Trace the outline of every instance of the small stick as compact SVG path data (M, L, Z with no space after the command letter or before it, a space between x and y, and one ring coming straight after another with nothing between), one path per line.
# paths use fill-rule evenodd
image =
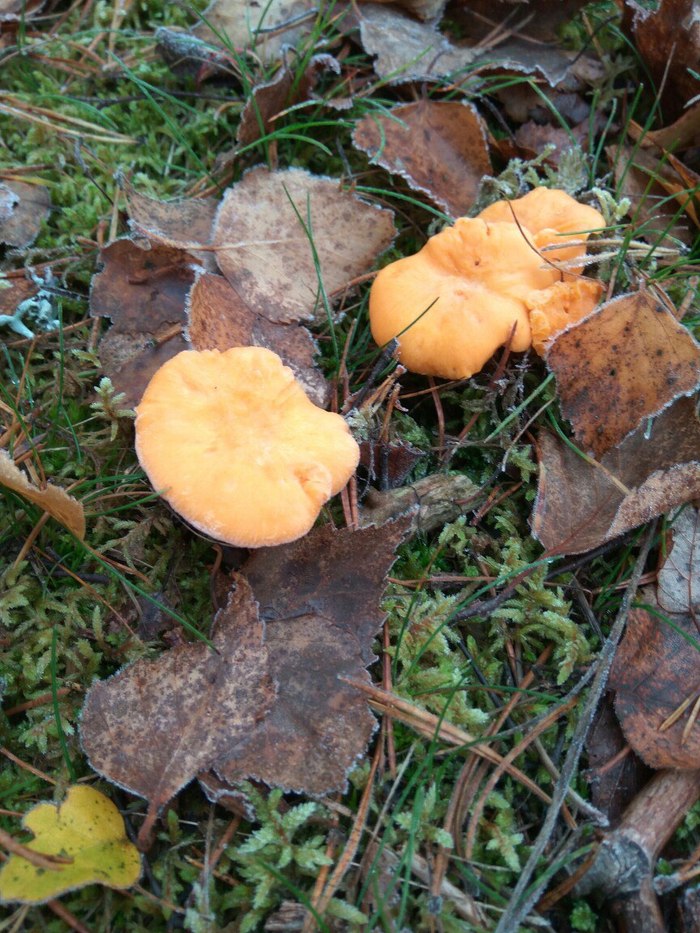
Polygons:
M58 782L39 770L33 766L23 761L16 756L7 748L0 746L0 753L4 755L14 763L50 784L56 786Z
M23 858L38 868L53 871L62 871L64 865L69 865L73 863L73 858L45 853L33 850L18 842L8 833L0 828L0 844L8 851Z
M51 909L53 913L66 923L76 933L91 933L91 931L85 926L58 900L52 900L47 902L47 906Z

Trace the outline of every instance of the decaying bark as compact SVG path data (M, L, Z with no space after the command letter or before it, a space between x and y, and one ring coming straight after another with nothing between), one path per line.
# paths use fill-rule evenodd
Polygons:
M414 531L428 532L438 528L475 508L482 495L480 488L465 475L456 473L430 475L407 486L382 492L372 489L366 497L360 512L360 526L379 525L415 509L413 524Z
M589 870L574 890L577 896L586 896L595 891L608 901L611 909L628 933L663 933L666 929L657 897L653 887L653 875L657 858L688 810L700 796L700 770L687 771L665 770L657 773L629 805L616 829L606 834Z

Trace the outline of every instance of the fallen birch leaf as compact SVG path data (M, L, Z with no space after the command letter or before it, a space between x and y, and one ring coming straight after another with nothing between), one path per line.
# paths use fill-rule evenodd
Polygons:
M666 117L676 118L690 100L700 92L700 83L697 78L700 55L700 20L694 0L660 0L655 9L648 9L636 0L624 0L622 7L622 28L632 38L638 52L648 68L660 94L662 108Z
M263 628L249 587L243 579L231 595L226 608L217 613L210 636L215 650L202 642L183 644L166 652L155 660L139 660L106 680L95 683L87 694L82 713L80 733L82 745L92 767L103 777L149 800L148 813L138 838L142 844L147 840L159 810L189 781L223 755L245 745L255 733L255 725L268 714L277 690L268 669L268 652L263 642Z
M283 323L312 319L315 314L324 315L320 295L319 271L328 297L372 268L377 258L392 243L395 233L392 212L365 202L340 187L340 180L316 176L297 168L271 172L264 168L249 170L240 181L226 192L216 219L214 239L219 267L231 284L253 310L276 322Z
M239 146L248 146L273 130L276 119L280 112L291 106L308 100L321 75L325 70L340 74L340 65L332 55L320 54L312 57L300 75L298 67L291 65L284 65L272 80L254 87L242 111L236 138Z
M47 855L69 857L73 862L51 869L38 867L23 857L12 854L0 869L0 902L43 903L69 891L94 883L99 883L112 888L127 888L136 883L141 875L141 863L138 850L126 837L123 819L113 802L92 787L80 785L69 786L62 804L40 803L27 812L22 821L23 826L34 834L34 839L25 845L29 849Z
M556 22L556 12L565 6L558 0L541 0L536 4L517 4L487 0L479 4L484 13L480 17L472 0L468 5L456 6L452 15L459 28L461 39L455 42L439 31L436 23L419 22L399 9L375 3L364 3L358 8L362 46L368 54L376 56L374 67L377 75L394 83L419 80L437 80L457 72L478 67L480 73L492 71L541 75L550 86L554 87L568 77L575 67L582 70L583 64L575 53L565 51L550 25ZM585 64L589 72L600 74L598 62L587 58ZM566 6L570 9L581 6L580 0L574 0Z
M2 201L2 217L0 221L0 242L19 249L27 248L35 239L39 232L42 223L49 215L51 208L51 201L48 189L44 186L11 180L1 180L0 185L0 197Z
M547 365L555 375L563 414L573 425L575 435L586 452L591 451L599 458L617 445L646 419L658 413L676 399L694 392L700 380L700 347L688 331L650 291L642 291L621 296L606 303L560 334L552 343L546 357Z
M693 400L684 398L664 410L654 421L650 431L644 426L629 436L616 448L608 452L598 463L583 456L562 440L547 432L540 434L538 444L540 471L537 496L531 520L533 534L551 554L563 555L588 551L659 515L700 496L700 429Z
M188 326L186 335L195 350L216 349L223 351L236 346L255 346L266 347L279 355L285 364L290 367L310 398L321 407L326 407L329 391L327 383L319 369L314 364L316 345L309 331L300 325L273 323L252 309L223 276L204 273L197 277L187 299Z
M6 451L0 449L0 485L12 490L41 508L58 521L80 540L84 540L86 529L84 510L82 503L67 493L60 487L49 484L43 489L36 486L30 481Z
M642 609L631 610L625 635L618 649L610 677L610 686L615 692L615 710L628 743L648 766L657 769L667 768L696 769L700 767L700 722L689 722L690 714L697 715L697 702L700 695L700 634L696 620L689 614L659 614Z
M400 520L391 524L354 531L322 526L290 545L256 550L241 569L259 602L261 618L265 621L271 673L280 686L277 699L267 718L259 724L250 742L232 755L222 756L214 765L215 774L230 785L247 778L314 795L323 795L344 787L349 771L364 753L377 724L362 693L339 678L348 677L370 683L365 667L375 659L371 645L386 616L379 607L387 572L395 559L394 552L406 534L407 520Z
M202 14L202 23L192 31L195 35L210 42L218 47L222 46L222 36L228 40L223 47L232 47L239 53L245 50L253 51L261 62L267 64L280 58L283 46L298 47L299 42L311 32L318 12L317 7L311 0L269 0L263 4L250 0L214 0Z
M186 323L185 301L195 276L194 258L178 249L159 245L145 250L126 237L111 243L100 253L104 269L93 277L90 298L90 313L92 317L109 317L114 324L100 341L99 352L102 368L117 390L125 394L124 405L136 408L151 377L165 362L188 347L182 332Z
M483 176L492 173L485 125L475 108L467 102L441 102L424 99L417 102L396 106L387 114L373 114L360 120L353 133L353 144L368 154L373 162L406 179L411 188L423 192L436 204L454 218L467 214L473 206Z
M197 245L207 246L211 244L214 219L219 205L218 200L213 198L189 198L161 201L138 193L126 179L120 178L120 185L127 199L127 208L132 229L156 244L186 251L209 271L215 271L216 264L213 252L208 250L197 250Z

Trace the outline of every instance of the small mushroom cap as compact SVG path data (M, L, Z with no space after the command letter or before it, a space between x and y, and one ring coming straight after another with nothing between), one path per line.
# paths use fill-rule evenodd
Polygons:
M220 541L236 546L255 547L287 543L309 532L325 502L344 487L355 470L359 459L359 449L342 416L319 409L310 401L291 371L274 352L259 347L239 347L226 350L184 351L165 363L153 376L136 411L136 452L153 486L173 508L197 529Z
M532 242L538 248L571 240L584 241L579 246L547 251L544 255L548 260L554 261L574 258L585 254L585 243L591 231L601 229L605 224L602 214L594 208L581 204L563 190L538 187L533 189L521 198L497 201L482 210L478 216L488 222L516 222L533 233Z
M410 371L454 379L465 378L480 370L497 349L511 339L510 346L515 351L527 350L531 341L529 319L524 298L533 291L546 288L559 278L559 272L547 266L514 223L487 223L480 219L459 218L455 224L432 237L418 253L388 265L377 275L370 293L370 320L373 337L380 346L396 336L401 361Z
M585 317L594 310L603 292L603 284L592 279L580 278L571 280L567 277L566 281L555 283L547 289L532 293L525 301L530 311L530 321L533 349L543 357L554 336Z

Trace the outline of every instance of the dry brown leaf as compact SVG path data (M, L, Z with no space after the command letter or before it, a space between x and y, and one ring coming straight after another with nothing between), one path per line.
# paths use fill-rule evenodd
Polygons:
M238 53L250 49L262 63L269 63L280 58L284 46L298 47L299 42L311 32L318 10L317 5L310 0L269 0L263 4L252 0L214 0L202 14L202 23L193 30L194 34L217 46L222 46L222 34L228 41L223 47L232 46Z
M23 276L14 275L10 273L6 277L3 283L5 287L0 288L0 314L14 315L19 305L24 301L35 296L39 289L38 285Z
M268 667L268 651L264 644L264 632L251 591L245 580L240 580L228 603L215 617L211 637L215 651L203 642L184 644L169 650L155 660L139 660L108 679L95 683L87 694L82 713L80 732L82 745L93 769L114 783L149 800L148 814L140 840L146 839L160 809L199 772L208 768L223 755L246 745L275 700L276 688Z
M421 23L398 9L374 3L365 3L359 8L361 41L366 53L377 56L374 66L376 74L393 82L420 80L435 80L477 65L480 72L495 70L520 73L539 73L553 88L569 75L575 65L581 70L582 62L575 63L576 55L563 50L549 23L556 23L556 11L566 7L560 0L539 0L536 5L490 0L482 4L481 15L471 0L469 4L455 7L453 15L459 27L461 38L459 42L451 40L439 31L435 23ZM590 73L601 71L593 61L586 61ZM580 0L572 0L566 6L570 10L582 5Z
M19 249L27 248L35 239L39 232L42 223L49 215L51 208L51 201L48 189L44 186L11 180L2 180L0 184L0 198L2 198L2 216L0 220L0 242Z
M286 108L309 99L323 71L332 71L336 74L340 74L340 65L333 56L326 54L312 56L301 75L293 65L284 65L271 81L255 86L243 109L236 138L239 146L248 146L273 130L277 116Z
M165 361L189 347L181 333L186 323L185 300L195 275L194 258L178 249L156 245L145 251L128 238L111 242L101 253L103 270L93 277L90 298L90 312L93 317L109 317L114 325L101 340L98 350L102 367L118 391L126 393L125 404L135 408L153 374Z
M700 147L700 99L695 104L684 110L677 120L671 124L656 130L647 130L639 124L631 120L627 126L627 132L633 140L639 141L642 147L654 146L675 153L682 152L691 147Z
M273 323L251 309L226 279L219 275L204 273L197 277L187 300L188 321L187 335L192 346L197 350L212 349L225 350L235 346L256 346L265 347L278 354L293 371L309 396L319 407L325 407L328 400L329 390L325 379L313 361L316 350L316 345L309 331L300 325Z
M571 421L577 438L586 452L591 451L598 458L617 445L645 419L659 412L677 398L694 392L700 380L700 347L688 331L649 290L620 296L602 305L583 320L561 333L553 342L546 357L548 366L555 375L563 414Z
M195 249L197 245L209 246L212 241L213 224L219 203L215 198L185 198L164 202L138 193L129 182L122 178L120 183L127 199L127 207L132 229L156 244L186 251L196 258L198 262L211 271L215 270L216 262L212 251Z
M217 776L232 785L246 777L319 796L344 787L348 772L364 752L377 724L362 693L339 679L343 676L370 682L365 667L374 660L371 644L385 617L379 606L386 575L395 558L394 551L405 535L408 521L399 521L381 527L336 531L328 525L315 528L309 535L286 546L257 549L242 568L260 606L260 617L265 621L271 673L280 686L277 701L267 718L259 725L250 744L233 756L227 756L213 765Z
M607 816L612 826L617 824L628 805L654 774L636 754L623 754L628 745L614 711L612 692L608 691L600 701L585 746L588 759L588 766L584 775L589 784L592 804Z
M423 23L396 9L373 3L363 3L359 9L361 43L366 53L375 57L374 70L379 77L395 82L431 79L437 79L453 72L464 70L475 62L477 55L471 48L457 46L439 32L434 24Z
M689 613L694 615L700 604L700 514L697 509L687 507L675 518L671 527L671 544L664 563L657 576L657 599L662 610L669 613Z
M410 472L419 460L425 456L424 452L402 440L386 441L371 441L360 442L360 467L366 471L367 482L375 485L382 490L393 489L402 485Z
M674 119L679 116L688 102L700 93L700 82L692 73L697 75L700 58L700 13L694 0L660 0L657 9L651 10L635 0L624 0L622 27L632 38L656 85L656 89L662 89L661 101L665 118Z
M626 633L618 649L610 677L610 686L615 692L615 709L627 741L646 764L653 768L697 769L700 765L700 721L687 728L700 693L700 635L696 621L689 615L670 615L666 617L641 609L630 611ZM688 701L684 711L672 724L665 722Z
M215 225L215 239L219 267L236 291L244 295L249 306L272 321L283 323L312 319L316 311L323 316L323 306L319 299L320 288L311 241L317 256L325 291L329 296L372 268L377 258L391 243L395 235L393 212L372 205L343 190L338 180L313 175L300 169L271 172L264 168L256 168L246 173L241 181L227 191L218 213Z
M441 102L424 99L417 102L396 106L387 114L374 114L361 119L352 134L355 146L368 154L373 162L406 179L411 187L426 194L441 208L454 218L467 214L473 206L483 176L492 172L485 126L474 106L465 102Z
M693 400L684 397L657 416L649 433L644 426L626 438L619 447L610 451L597 463L585 459L562 440L546 432L540 435L538 442L540 473L537 497L531 521L533 533L550 553L562 555L588 551L700 495L700 429Z
M83 504L59 487L49 484L43 489L34 485L16 465L8 453L0 448L0 485L12 490L41 508L58 521L73 534L81 540L85 537L86 525Z
M514 140L519 147L524 150L523 157L531 158L540 154L547 145L556 147L548 157L548 162L554 165L559 165L562 155L569 150L578 148L582 149L587 142L590 131L590 125L587 121L575 125L568 131L560 126L555 126L549 123L539 124L532 121L528 121L517 128L514 135Z

